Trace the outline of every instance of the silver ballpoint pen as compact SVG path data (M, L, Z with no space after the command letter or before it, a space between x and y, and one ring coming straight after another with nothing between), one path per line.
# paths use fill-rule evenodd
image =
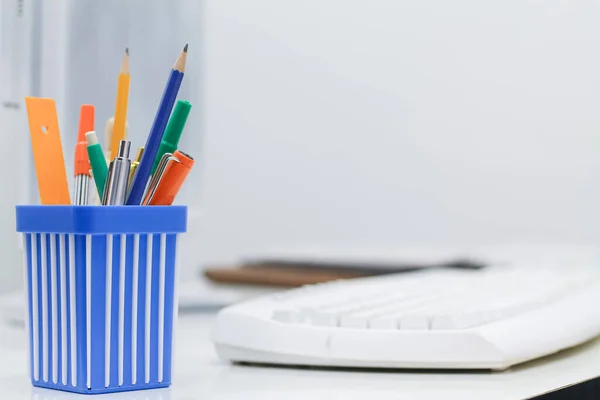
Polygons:
M129 156L131 141L121 139L117 156L110 164L104 190L102 205L124 205L125 203L128 191L128 184L131 161Z

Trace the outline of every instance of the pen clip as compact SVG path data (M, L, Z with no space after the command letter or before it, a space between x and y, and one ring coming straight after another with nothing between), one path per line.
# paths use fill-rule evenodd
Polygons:
M167 166L171 162L180 162L172 153L165 153L161 158L155 173L152 177L144 198L142 205L148 205L152 198L163 176Z

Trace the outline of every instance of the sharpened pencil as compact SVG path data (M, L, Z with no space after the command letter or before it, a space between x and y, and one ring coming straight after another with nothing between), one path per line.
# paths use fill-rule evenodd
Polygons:
M125 139L126 131L126 124L128 101L130 82L129 53L128 47L123 58L118 80L117 94L114 118L113 132L112 133L110 150L111 154L110 159L114 159L117 155L120 141Z
M188 47L187 43L182 52L176 61L170 75L161 100L151 129L148 137L140 163L134 175L129 196L127 200L127 205L140 205L142 201L147 183L150 177L152 167L168 122L171 113L184 75Z

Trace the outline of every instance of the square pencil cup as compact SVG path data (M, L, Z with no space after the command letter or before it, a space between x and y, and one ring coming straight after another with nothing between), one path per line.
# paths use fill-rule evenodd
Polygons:
M165 387L170 386L173 348L173 334L177 313L177 265L178 235L186 231L187 211L186 206L16 206L17 231L23 235L25 281L27 304L26 324L29 340L31 381L34 386L86 394L94 394Z

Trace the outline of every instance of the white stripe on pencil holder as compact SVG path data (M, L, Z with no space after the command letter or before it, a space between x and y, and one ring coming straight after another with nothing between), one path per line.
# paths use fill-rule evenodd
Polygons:
M28 301L26 323L30 346L30 375L34 386L88 394L166 387L170 386L174 327L177 310L177 254L178 234L186 231L187 207L181 206L17 206L17 231L23 233L24 263Z

